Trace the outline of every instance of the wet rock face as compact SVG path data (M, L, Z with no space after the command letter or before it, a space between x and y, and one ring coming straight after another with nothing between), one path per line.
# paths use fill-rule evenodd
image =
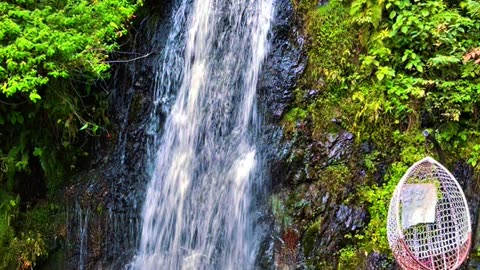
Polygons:
M368 255L367 258L365 268L367 270L383 270L387 269L392 270L401 270L398 266L394 265L391 265L390 261L387 256L387 255L375 252L373 253Z
M261 106L265 110L266 114L267 122L274 123L279 121L292 101L294 88L298 79L303 72L306 65L306 58L303 50L304 40L299 30L296 25L293 7L290 0L276 0L275 9L274 21L271 28L271 45L270 52L265 60L258 84L258 90Z
M265 173L272 179L272 187L277 186L277 181L281 181L286 170L284 161L289 153L289 146L282 144L283 131L279 123L283 116L287 111L292 102L297 81L304 71L306 64L306 55L304 49L304 40L299 30L291 0L276 0L274 20L271 27L270 36L270 50L264 62L260 75L257 88L259 107L263 112L264 127L260 134L260 139L258 147L266 159ZM271 233L276 230L273 216L267 216L262 224L268 232L261 246L261 250L257 257L257 269L283 269L277 263L279 239L285 247L281 252L283 257L287 257L290 262L295 263L299 248L299 235L297 230L282 231L283 241L277 235L281 232ZM269 206L266 201L264 207ZM269 212L267 208L262 212Z
M112 67L112 78L106 90L110 91L110 105L109 116L113 124L105 138L97 142L92 151L93 155L89 170L80 173L71 180L71 184L66 191L66 200L68 216L67 233L68 248L66 252L68 260L66 269L122 269L125 264L129 262L134 253L137 244L141 218L141 208L146 186L150 177L148 166L151 162L147 156L147 145L152 141L152 135L148 132L152 125L149 120L152 107L155 68L169 33L169 20L173 1L162 1L158 4L148 0L143 9L144 14L139 16L139 20L130 31L130 36L122 50L128 54L113 55L112 58L120 62ZM140 57L135 62L129 59ZM164 123L155 123L158 128Z
M319 138L314 138L307 124L298 128L291 138L286 141L283 151L287 153L283 159L274 164L273 196L285 204L281 206L285 211L273 210L275 219L272 240L274 248L272 261L277 269L303 269L321 267L318 269L336 269L339 250L349 244L350 240L344 237L348 234L353 235L365 227L369 218L366 208L356 204L357 189L365 183L365 174L361 158L364 149L354 143L354 137L351 133L341 130L334 133L325 133ZM272 243L264 246L272 247Z
M329 134L328 139L328 144L325 146L328 150L328 158L329 162L334 162L339 160L347 154L349 153L350 144L353 138L352 134L348 132L342 132L339 134Z
M356 231L357 229L361 228L365 225L364 222L366 219L366 212L361 208L352 206L340 205L338 210L336 214L336 222L343 225L341 227L345 228L347 233Z
M306 65L306 53L304 49L304 39L299 29L299 23L294 15L294 11L291 0L275 0L275 8L274 21L272 22L270 34L269 38L270 42L270 49L262 67L257 87L259 106L263 113L264 128L260 133L260 140L257 146L265 157L267 166L265 169L266 173L270 175L274 185L280 178L276 175L286 171L283 161L288 153L288 146L282 145L283 130L279 124L283 116L287 111L292 102L297 81L303 73Z
M304 250L307 263L309 259L312 265L323 260L329 261L324 263L326 267L334 264L336 257L331 255L336 253L349 242L344 238L348 233L353 235L367 224L368 218L367 210L347 200L355 201L356 188L364 182L364 174L361 166L350 161L358 160L358 150L353 144L353 135L347 132L342 131L336 134L328 134L326 140L322 142L315 143L316 152L310 159L305 161L310 167L314 167L315 173L305 174L305 186L309 186L309 190L314 190L314 192L305 192L304 196L306 200L311 201L313 205L311 212L304 216L304 220L321 220L321 226L316 234L304 234L303 243L313 242L314 244L308 250Z
M126 62L113 65L111 82L107 89L111 94L109 117L112 121L114 127L105 139L98 142L93 151L91 169L78 174L72 181L66 192L68 215L68 244L67 256L69 260L66 269L120 269L131 260L138 242L144 191L149 180L147 146L153 139L151 133L160 132L168 110L168 103L158 110L159 123L149 123L150 115L153 111L152 104L153 89L155 82L154 74L163 48L169 33L169 23L174 0L165 1L145 1L144 15L138 15L138 23L131 31L127 46L121 49L131 54L113 55L114 59ZM266 128L261 131L262 145L269 161L279 160L279 156L273 144L279 143L282 136L280 128L276 125L291 102L296 81L304 69L306 59L303 55L303 40L295 27L291 0L277 0L275 19L271 32L271 50L265 61L259 81L258 90L260 107L265 111ZM268 218L262 226L274 223ZM292 234L290 242L294 243L296 238ZM140 57L135 62L128 59ZM269 249L273 252L273 246Z

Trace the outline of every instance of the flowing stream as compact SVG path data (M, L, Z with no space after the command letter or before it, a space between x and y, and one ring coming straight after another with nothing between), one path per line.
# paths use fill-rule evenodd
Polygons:
M143 213L140 246L131 268L145 270L170 269L253 269L260 240L256 225L256 194L265 180L260 170L262 158L255 145L260 123L257 112L256 91L259 72L268 49L268 34L273 13L273 0L181 0L177 5L167 46L157 75L156 104L163 104L161 109L169 111L162 132L152 145L155 149L152 177L148 186ZM168 100L169 93L175 94L175 100ZM152 122L159 121L153 112Z

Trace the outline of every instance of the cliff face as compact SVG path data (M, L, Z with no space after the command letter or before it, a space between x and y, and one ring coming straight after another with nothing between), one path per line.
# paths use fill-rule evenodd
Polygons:
M123 53L111 55L115 62L112 71L112 76L106 87L110 92L109 111L113 124L108 137L100 141L94 146L90 169L80 173L69 182L73 183L66 189L66 200L68 216L67 225L67 269L120 269L131 260L137 246L142 202L149 177L149 167L152 161L147 150L155 135L151 128L160 129L164 123L151 123L149 115L157 112L160 120L165 118L165 111L153 111L153 93L155 72L169 33L171 12L173 7L173 1L165 1L157 2L147 1L142 9L122 48Z
M138 244L141 218L141 212L146 186L150 178L150 166L155 153L149 147L162 132L163 124L169 109L168 101L174 98L174 93L159 99L166 101L154 108L153 101L155 83L155 73L159 68L170 29L172 11L175 1L165 1L158 3L147 1L128 37L122 50L130 53L112 55L118 63L114 65L111 79L107 87L111 91L110 114L114 128L107 139L98 142L92 152L96 153L92 158L90 169L78 174L67 188L66 197L68 215L67 238L67 269L119 269L130 261ZM294 97L293 91L297 81L305 66L305 60L301 33L296 25L292 3L288 0L278 0L275 4L275 17L270 35L271 49L264 63L258 84L259 106L264 112L265 129L260 131L261 136L260 148L267 153L268 164L278 164L285 156L277 151L281 144L282 129L279 123L282 116ZM160 120L156 123L151 123L151 114L156 114ZM273 170L265 168L266 175Z
M280 123L283 129L281 154L285 157L273 164L273 190L270 202L273 219L273 233L271 241L264 244L264 266L279 269L399 269L393 259L387 243L385 223L390 197L396 185L408 167L427 154L441 158L442 153L421 135L422 129L431 129L442 124L434 123L429 112L433 109L426 107L424 111L415 112L423 115L416 117L411 116L404 122L393 119L386 113L369 109L376 102L386 102L382 96L358 97L359 81L370 82L370 78L358 71L361 67L361 60L368 52L368 45L362 43L375 33L372 29L362 29L354 24L350 14L350 3L311 1L293 1L300 31L305 38L304 47L307 60L304 72L297 82L292 101L282 115ZM468 164L466 157L452 149L453 142L442 141L442 147L446 155L445 166L450 169L461 185L467 198L472 219L472 230L475 235L470 258L461 269L478 269L477 255L478 241L478 185L479 175L477 169ZM371 104L364 104L362 98L373 100ZM373 82L368 87L376 87Z
M264 112L264 127L258 149L267 153L268 165L264 170L270 177L270 200L263 205L269 214L261 225L269 232L265 237L258 259L258 269L397 269L382 235L383 224L378 222L387 215L388 193L383 191L398 164L398 158L402 145L394 144L388 134L382 140L362 140L349 129L349 121L355 118L355 107L345 108L351 100L329 96L329 82L324 78L319 79L312 75L316 70L337 65L337 55L319 54L318 40L310 30L313 23L335 26L344 31L323 36L325 50L333 51L350 46L349 42L358 36L357 32L342 28L342 16L349 11L339 7L327 15L338 18L333 22L326 20L313 21L305 16L321 7L323 3L316 2L305 7L304 1L276 0L275 17L270 36L271 48L263 67L258 86L259 106ZM97 144L90 170L80 173L67 189L66 198L68 211L67 256L69 260L67 269L73 269L79 265L87 269L119 269L131 260L138 242L141 210L152 156L147 147L161 131L168 109L168 104L160 104L158 111L152 111L154 76L168 35L173 4L169 1L158 3L148 0L131 33L123 50L132 54L115 56L124 63L115 64L109 86L111 90L110 111L115 128L108 139ZM449 160L447 164L464 188L470 206L475 234L474 249L478 247L477 227L479 200L478 173L463 161ZM352 49L351 62L355 64L362 49ZM153 123L149 120L152 113L159 114L160 123ZM468 269L479 269L478 262L471 258Z

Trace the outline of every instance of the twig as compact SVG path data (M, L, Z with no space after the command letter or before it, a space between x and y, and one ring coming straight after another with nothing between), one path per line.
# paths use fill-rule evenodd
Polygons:
M149 56L153 53L153 51L151 52L146 54L142 56L127 60L119 60L105 61L105 63L123 63L132 62L145 58Z

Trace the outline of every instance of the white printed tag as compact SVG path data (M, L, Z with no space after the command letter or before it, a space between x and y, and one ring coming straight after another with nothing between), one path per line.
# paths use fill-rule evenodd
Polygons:
M401 197L402 205L402 228L405 230L415 225L422 223L435 223L435 210L437 202L437 189L434 183L429 183L427 184L405 184L402 189Z

